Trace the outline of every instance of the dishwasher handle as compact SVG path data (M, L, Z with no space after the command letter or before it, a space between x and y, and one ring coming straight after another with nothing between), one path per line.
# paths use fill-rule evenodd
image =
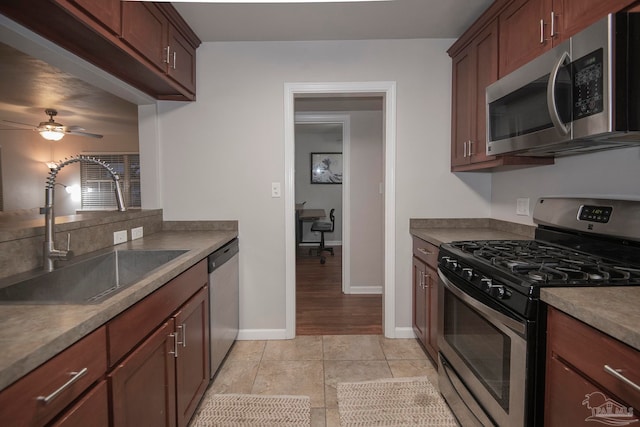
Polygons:
M208 272L209 274L221 266L239 252L239 248L238 239L236 238L221 248L217 250L208 256Z

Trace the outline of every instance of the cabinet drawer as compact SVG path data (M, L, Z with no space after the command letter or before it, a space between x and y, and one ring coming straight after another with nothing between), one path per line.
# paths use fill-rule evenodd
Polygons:
M439 247L435 245L418 238L414 237L413 240L413 253L416 257L432 267L432 268L437 269L437 263Z
M0 415L3 425L18 426L42 426L56 416L68 405L83 393L87 388L106 373L106 335L105 328L101 327L45 363L0 393ZM48 398L48 402L43 401L44 396Z
M74 405L61 416L51 427L84 427L88 426L95 427L109 427L109 417L108 394L107 381L103 380L94 387Z
M200 289L208 283L207 262L203 260L178 276L109 322L107 326L109 345L109 366L112 366L135 347L142 340L156 329L158 325L163 323L176 310Z
M551 307L548 314L548 350L551 357L557 357L609 391L614 396L625 401L636 409L640 409L640 393L631 386L607 372L605 366L618 370L625 377L634 383L640 386L640 352L601 332Z

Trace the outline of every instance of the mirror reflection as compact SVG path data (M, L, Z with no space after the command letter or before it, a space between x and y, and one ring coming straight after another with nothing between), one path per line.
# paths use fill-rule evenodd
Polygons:
M114 162L114 168L132 173L133 192L138 192L131 199L139 201L139 181L135 181L135 168L139 169L139 158L137 106L90 84L47 63L24 53L16 48L0 42L0 140L0 179L1 191L0 222L40 218L39 207L44 206L45 184L49 171L48 162L58 162L76 154L103 156ZM82 186L100 188L99 176L89 183L81 181L81 168L78 163L64 168L58 175L55 198L56 215L72 215L83 209L80 190ZM38 131L39 125L51 119L65 133L59 141L45 140ZM49 109L53 109L57 114L51 116ZM94 210L102 207L93 205Z

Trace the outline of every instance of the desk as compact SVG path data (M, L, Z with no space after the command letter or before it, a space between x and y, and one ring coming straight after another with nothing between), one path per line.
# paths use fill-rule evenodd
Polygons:
M296 209L297 228L296 239L296 244L305 243L318 243L316 242L307 242L303 241L303 222L309 222L316 221L322 218L326 218L326 213L324 209L304 209Z

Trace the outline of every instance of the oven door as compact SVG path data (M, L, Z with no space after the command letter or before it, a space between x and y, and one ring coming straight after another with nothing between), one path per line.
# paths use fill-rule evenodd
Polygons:
M475 426L496 425L513 427L526 425L525 415L526 407L527 333L528 323L523 319L518 319L490 306L491 302L489 298L484 302L479 299L485 295L479 294L474 297L463 291L439 269L439 322L438 326L439 364L439 380L440 390L463 426Z

